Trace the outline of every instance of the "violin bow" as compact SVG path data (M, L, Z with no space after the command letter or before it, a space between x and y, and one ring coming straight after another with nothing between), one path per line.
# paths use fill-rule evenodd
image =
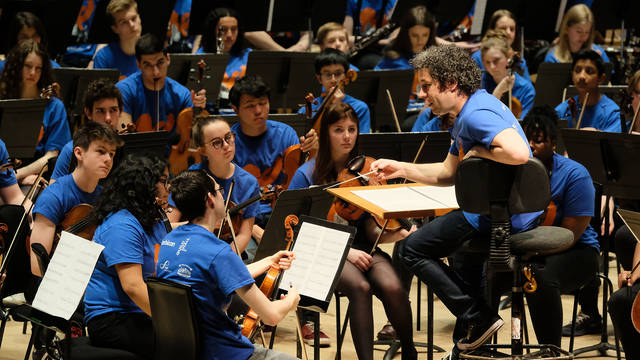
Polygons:
M235 251L238 256L241 256L239 249L237 245L235 232L233 226L229 213L229 205L231 196L234 189L235 181L236 180L232 179L227 196L225 203L225 218L221 219L220 226L217 236L220 237L223 229L225 220L227 221L232 237L232 241Z
M575 129L580 129L580 127L585 109L586 107L589 96L589 92L587 92L585 96L585 98L583 102L582 107L577 124Z
M392 112L396 126L398 132L401 133L402 131L397 114L395 108L394 103L392 98L391 93L389 89L386 89L387 98L389 102Z
M634 115L630 126L628 130L628 134L631 134L635 125L639 110L640 110L640 104L638 105L634 111Z

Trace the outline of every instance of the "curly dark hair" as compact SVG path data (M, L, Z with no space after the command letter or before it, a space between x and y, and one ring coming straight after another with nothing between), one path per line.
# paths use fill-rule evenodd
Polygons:
M136 155L136 156L129 155L117 166L108 178L92 212L92 217L99 226L104 221L108 215L123 209L127 210L138 220L145 231L149 232L159 220L160 209L156 201L157 189L156 185L164 174L164 170L167 166L166 161L157 157Z
M222 7L224 8L216 8L209 13L205 21L204 30L202 36L201 45L205 53L217 53L217 40L216 33L219 21L222 17L234 17L238 22L238 31L236 41L228 53L237 54L245 47L244 38L244 31L238 14L234 9Z
M540 134L544 139L549 138L554 145L556 143L558 132L558 117L556 112L550 105L546 105L542 106L536 106L532 108L522 121L521 125L528 139L532 139Z
M458 93L469 96L481 88L481 71L475 62L465 50L453 45L444 45L440 46L433 46L414 57L411 61L411 65L417 69L427 69L432 77L438 84L439 89L443 92L447 85L457 84Z
M349 69L349 63L346 55L342 51L331 48L325 48L316 57L314 61L314 67L316 75L320 75L323 67L332 65L336 64L342 66L346 73Z
M104 99L111 99L115 98L117 100L120 111L123 111L123 105L122 96L120 91L113 82L107 79L98 79L89 83L83 98L83 107L91 112L93 109L94 102Z
M406 58L410 58L414 55L409 33L409 29L418 25L424 26L430 29L429 37L426 46L427 48L436 44L436 37L437 27L434 16L428 12L426 7L422 5L411 8L407 13L406 13L402 21L398 35L392 43L387 52L387 56L391 56L390 52L394 52Z
M204 215L206 210L206 199L208 193L215 194L215 186L210 176L208 176L204 170L188 170L181 173L171 180L170 185L172 193L172 198L181 214L183 218L189 221Z
M37 84L38 88L43 89L53 83L53 75L49 57L44 46L32 40L26 40L15 47L8 53L6 62L0 78L0 99L19 99L21 96L21 90L23 81L22 74L25 60L29 54L34 53L40 57L42 61L42 69L40 78Z
M240 103L240 98L244 93L253 97L258 98L265 96L269 99L270 97L270 88L259 75L248 75L236 80L234 85L229 92L229 100L232 105L238 107Z

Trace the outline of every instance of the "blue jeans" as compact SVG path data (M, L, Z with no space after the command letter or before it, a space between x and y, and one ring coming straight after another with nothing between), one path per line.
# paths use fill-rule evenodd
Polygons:
M408 269L429 286L451 312L459 319L473 323L477 323L496 313L487 304L484 298L452 269L439 259L452 255L465 241L483 235L467 222L461 209L439 217L423 226L409 236L400 249L400 255Z

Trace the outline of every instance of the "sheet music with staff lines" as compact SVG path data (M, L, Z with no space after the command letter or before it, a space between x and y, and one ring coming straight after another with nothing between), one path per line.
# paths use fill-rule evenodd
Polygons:
M387 211L406 211L428 209L451 208L459 208L456 199L454 186L443 187L431 186L408 186L395 188L364 190L354 190L352 193Z

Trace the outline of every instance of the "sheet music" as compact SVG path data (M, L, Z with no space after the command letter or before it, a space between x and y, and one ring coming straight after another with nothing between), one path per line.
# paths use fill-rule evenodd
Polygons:
M627 226L636 240L636 241L640 242L640 213L632 211L622 209L618 209L617 211L623 221Z
M37 309L52 315L69 320L81 300L98 258L104 246L85 239L67 232L63 231L60 240L36 294L32 306Z
M437 209L454 208L458 207L455 197L455 187L418 186L414 187L408 186L403 187L383 189L361 190L354 190L352 193L366 200L387 211L407 211Z
M329 292L339 266L350 236L350 233L310 223L305 221L301 227L293 249L296 257L290 269L284 272L280 285L280 289L287 290L291 283L298 288L300 294L319 300L324 301L330 296Z

